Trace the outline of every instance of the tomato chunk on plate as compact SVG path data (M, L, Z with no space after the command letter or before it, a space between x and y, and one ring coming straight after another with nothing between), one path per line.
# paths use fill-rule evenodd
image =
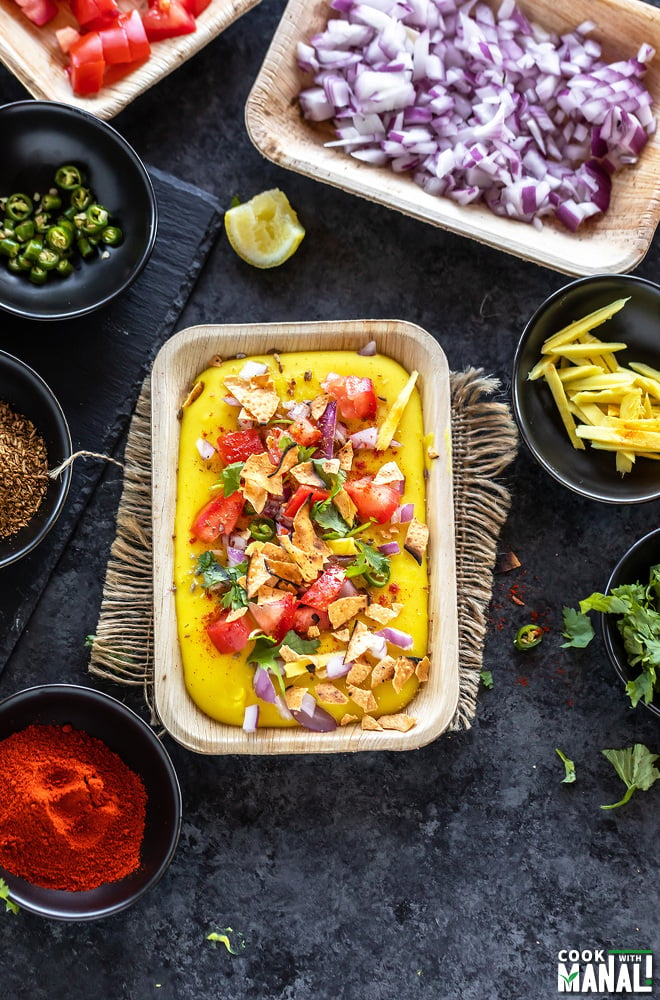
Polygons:
M327 611L329 605L338 597L346 578L346 571L341 566L330 566L327 570L323 571L300 598L302 604L323 611Z
M208 544L217 540L221 535L231 533L235 527L244 505L244 499L240 491L236 491L226 498L222 493L210 501L199 511L191 527L191 531L197 539Z
M341 376L331 372L321 384L323 389L337 400L337 405L340 416L345 419L368 419L376 416L377 400L371 378L351 375Z
M147 36L150 42L194 32L196 28L195 18L185 6L177 0L153 0L149 4L148 8L142 15L142 19Z
M217 449L221 457L226 464L230 464L245 460L252 454L263 453L265 449L258 431L254 429L247 429L227 433L220 435L217 440Z
M251 629L245 619L247 615L230 622L227 621L228 611L222 611L216 619L207 625L206 630L210 640L220 653L231 653L239 651L247 644Z
M384 483L374 484L373 477L368 476L359 479L347 482L344 488L355 504L361 521L367 521L373 519L376 523L383 524L390 520L400 501L401 495L398 487L390 483Z

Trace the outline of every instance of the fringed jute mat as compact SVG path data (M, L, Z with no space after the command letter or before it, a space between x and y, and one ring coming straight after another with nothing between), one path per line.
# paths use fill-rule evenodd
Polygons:
M498 380L473 368L451 375L453 484L455 516L459 637L460 687L456 713L449 728L453 730L469 728L475 713L495 561L499 536L510 507L510 491L498 479L517 454L518 436L508 405L493 398L500 387ZM150 383L145 380L129 430L124 459L124 483L118 511L116 536L110 552L99 619L88 668L92 674L126 685L142 685L154 725L158 722L153 708L151 494Z

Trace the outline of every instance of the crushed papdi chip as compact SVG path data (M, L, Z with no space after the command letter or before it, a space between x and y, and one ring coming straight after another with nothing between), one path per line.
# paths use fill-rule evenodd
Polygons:
M348 697L332 683L321 683L316 685L315 689L315 693L319 701L322 701L329 704L344 704L348 702Z
M270 375L266 374L253 376L247 380L237 376L227 377L224 381L225 386L231 394L257 423L266 424L274 416L279 404L279 397L273 385Z
M361 720L361 727L363 730L376 731L381 731L383 727L380 725L379 721L370 715L364 714Z
M371 683L372 689L383 683L392 679L394 675L396 661L391 655L385 655L373 668L371 678Z
M395 691L400 692L409 679L415 674L415 663L407 657L398 657L395 663L394 674L392 682Z
M353 714L347 713L342 716L339 723L341 727L358 721L358 716Z
M373 640L373 635L365 624L358 620L353 629L345 657L347 661L354 662L368 650Z
M310 418L316 422L324 413L331 399L329 394L324 393L315 397L310 403Z
M345 471L350 471L352 467L354 452L352 443L349 439L342 447L338 453L337 456L340 468Z
M246 578L248 599L256 596L260 588L264 584L268 584L272 579L270 572L265 563L261 549L257 548L253 549L249 557L247 573Z
M292 467L291 472L292 477L301 485L319 489L323 488L325 484L320 476L316 471L311 461L307 461L299 463Z
M329 604L327 610L332 627L336 629L340 626L354 617L361 611L367 607L367 596L362 594L340 598Z
M415 670L416 675L421 683L427 682L429 676L430 660L428 656L424 656L416 665Z
M385 625L398 616L403 606L403 604L393 603L390 607L373 602L365 611L365 615L380 624Z
M362 686L370 677L372 669L371 664L358 660L351 667L346 677L348 685Z
M202 394L204 387L204 381L198 380L193 386L182 404L183 408L190 406Z
M333 498L332 502L345 522L350 526L352 526L357 510L357 506L347 492L341 488Z
M405 478L399 467L395 461L390 461L380 467L373 480L373 485L387 484L395 482L402 482Z
M304 698L307 693L306 688L294 685L286 689L285 694L285 702L290 711L296 711L300 710Z
M393 730L402 732L406 732L412 728L415 724L415 719L403 713L387 715L380 716L379 721L383 730Z
M408 526L404 543L404 547L416 560L421 565L423 556L427 547L429 536L429 528L413 517Z
M347 689L350 697L364 712L371 712L376 709L378 704L371 690L365 689L352 685L347 685Z

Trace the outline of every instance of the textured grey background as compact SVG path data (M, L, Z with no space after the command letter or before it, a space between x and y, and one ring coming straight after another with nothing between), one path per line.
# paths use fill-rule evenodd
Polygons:
M574 497L552 482L523 451L506 478L515 499L501 542L519 557L522 568L496 579L484 665L494 673L494 689L482 692L474 728L412 753L270 759L198 757L167 741L184 789L184 824L178 853L161 884L132 910L96 924L67 926L25 914L0 916L2 989L6 996L30 1000L107 997L117 1000L333 1000L339 998L370 1000L549 1000L557 995L557 951L566 947L653 948L658 960L657 823L660 788L635 795L627 808L604 814L598 805L618 799L622 785L599 750L642 742L660 752L658 720L642 709L630 711L598 639L584 652L560 650L561 608L604 586L612 565L629 544L658 523L658 503L618 510ZM240 262L220 235L179 324L391 317L417 322L439 340L454 370L474 364L499 377L506 397L516 339L535 306L568 279L276 168L251 147L243 123L243 105L283 8L282 0L267 0L119 116L114 123L147 162L203 188L224 205L276 185L286 190L308 232L297 255L281 269L261 273ZM94 631L119 489L117 471L109 468L0 680L2 696L40 681L70 680L118 691L88 677L84 637ZM524 660L512 651L511 637L534 611L551 628L541 648ZM236 958L206 940L207 933L229 926L245 934L246 949ZM557 746L578 762L578 782L563 786ZM25 97L17 81L0 69L0 100ZM656 280L660 254L656 240L637 273ZM131 691L124 700L142 712L140 692ZM510 600L514 583L525 607Z

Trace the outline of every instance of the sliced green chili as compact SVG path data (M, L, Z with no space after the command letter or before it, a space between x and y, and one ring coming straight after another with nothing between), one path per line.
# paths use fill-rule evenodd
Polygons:
M77 210L78 212L86 210L93 202L93 198L91 190L88 188L80 186L71 192L71 206Z
M104 206L94 203L86 209L82 223L82 230L88 235L100 234L109 222L109 212Z
M543 631L538 625L532 624L528 624L519 629L514 639L514 645L516 649L523 651L527 650L536 646L542 641L543 635Z
M388 565L379 570L372 568L365 570L361 574L370 586L378 588L385 586L389 582L390 576L390 568L388 563Z
M48 271L37 265L33 265L30 270L29 275L30 281L38 285L43 285L47 281L48 275Z
M55 269L58 276L62 277L66 277L73 273L74 269L73 265L69 259L65 258L60 258Z
M249 529L250 533L255 540L260 541L268 541L274 537L276 532L275 523L273 519L266 517L257 517L250 522Z
M34 263L37 259L43 247L43 241L36 237L29 240L23 251L23 256L28 260Z
M42 197L39 208L45 212L52 212L61 208L62 204L61 198L57 195L48 193Z
M0 254L10 258L14 258L18 256L20 249L20 243L17 241L8 237L4 237L0 242Z
M32 214L34 208L32 200L30 197L22 193L16 193L9 196L6 203L5 211L10 220L21 222Z
M59 167L55 174L55 184L60 188L67 191L72 191L76 188L82 186L83 178L80 170L74 165L67 164Z
M36 264L44 269L44 270L49 271L55 268L61 259L59 253L51 248L46 246L43 246L37 258Z
M72 246L74 239L74 227L66 220L62 220L55 225L50 226L46 233L46 241L50 247L60 252L68 249Z
M14 232L16 239L21 243L26 243L34 236L35 228L34 223L32 219L26 219L26 220L16 225Z
M103 230L101 234L101 241L108 246L116 246L122 241L123 237L122 230L116 226L108 225Z

